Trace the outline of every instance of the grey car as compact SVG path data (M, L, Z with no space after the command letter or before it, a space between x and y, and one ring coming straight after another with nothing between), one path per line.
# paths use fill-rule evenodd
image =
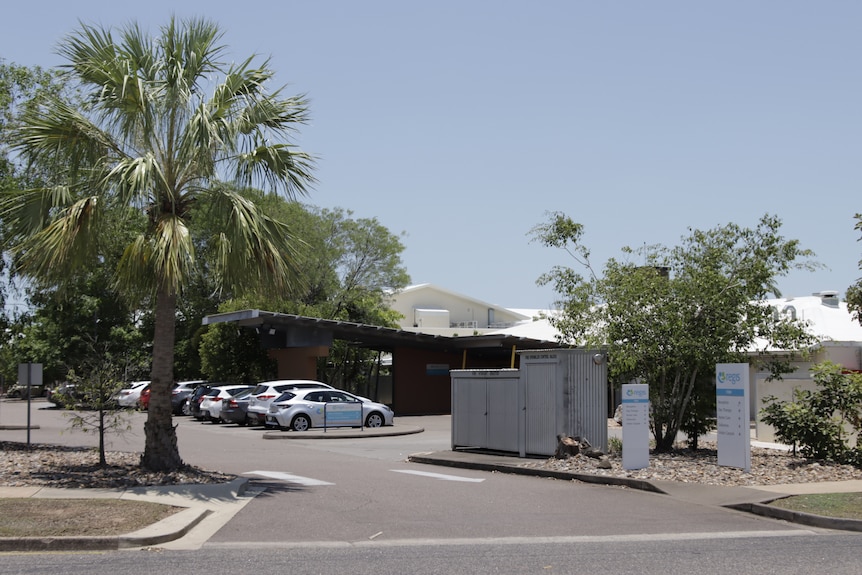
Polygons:
M248 406L253 388L249 388L232 397L223 399L220 415L221 420L226 423L235 423L241 426L249 425L248 410Z
M192 380L190 381L182 381L174 384L171 393L171 403L173 415L190 415L190 412L186 412L188 403L186 401L198 387L206 383L204 380Z

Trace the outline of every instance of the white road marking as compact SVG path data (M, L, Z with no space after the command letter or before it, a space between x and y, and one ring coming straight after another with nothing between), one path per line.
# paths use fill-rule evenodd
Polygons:
M265 471L251 471L243 474L246 475L256 475L269 478L302 485L307 486L323 486L334 485L334 483L324 481L295 475L283 472Z
M416 475L449 481L473 482L476 483L483 482L485 478L470 478L436 473L411 470L393 470L393 472Z
M723 539L743 539L749 541L754 538L809 537L817 533L809 530L774 530L772 531L747 531L641 534L593 536L502 537L437 539L433 538L401 539L388 540L382 539L347 541L250 542L206 543L207 548L238 548L245 549L338 548L377 547L487 545L506 545L593 544L626 542L692 541Z

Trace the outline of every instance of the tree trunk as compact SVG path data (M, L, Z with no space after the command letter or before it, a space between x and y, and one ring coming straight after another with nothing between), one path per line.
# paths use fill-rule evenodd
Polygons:
M145 449L141 461L142 467L155 471L172 471L184 466L178 451L176 432L173 422L170 402L173 377L175 330L176 296L165 288L160 288L156 296L155 321L148 415L145 425Z

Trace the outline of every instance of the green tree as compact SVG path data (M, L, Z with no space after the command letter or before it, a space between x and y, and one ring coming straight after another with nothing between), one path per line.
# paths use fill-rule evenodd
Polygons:
M122 362L116 360L107 350L107 345L92 341L92 352L86 355L89 361L81 363L81 373L71 369L67 375L67 393L59 395L58 401L62 406L73 410L67 414L72 429L98 435L100 466L106 466L106 437L108 433L122 434L130 430L126 412L118 409L112 394L122 388Z
M846 300L848 307L856 321L862 322L862 277L856 283L848 287L846 291ZM857 213L854 217L856 219L855 230L862 232L862 213ZM862 270L862 259L858 263L858 267Z
M47 70L37 67L29 68L7 63L0 57L0 193L27 186L28 179L38 178L39 174L35 171L27 172L19 159L11 151L13 128L17 126L19 117L29 108L38 105L44 98L62 93L65 85L55 71ZM14 284L13 279L8 272L5 252L0 259L0 311L0 332L10 329L15 318L11 317L6 307L6 293ZM2 355L7 358L11 352L6 345L2 345ZM0 221L0 235L4 232ZM6 375L5 364L2 368ZM15 382L13 374L11 381Z
M766 405L762 410L763 421L775 428L777 439L794 447L794 452L798 446L802 455L807 458L822 459L862 466L862 442L857 441L862 428L862 374L845 372L841 366L827 361L814 367L813 376L817 390L794 389L792 401L780 401L773 397L764 398Z
M561 313L550 318L567 344L608 348L609 375L616 384L634 381L649 384L652 414L651 425L658 450L670 450L680 429L702 434L710 423L691 416L708 417L715 405L714 372L717 363L750 361L752 352L776 376L789 369L788 361L779 362L763 352L771 345L785 350L801 350L812 341L803 324L780 317L761 301L770 293L776 293L775 280L795 267L813 267L811 251L801 249L796 240L787 240L779 235L780 219L765 215L754 230L730 224L705 231L693 230L678 247L646 246L640 250L622 249L627 256L637 256L638 263L609 259L600 277L591 266L589 250L581 243L584 227L561 213L552 213L549 221L532 229L533 238L546 246L563 249L590 274L585 278L568 266L559 266L539 278L540 285L552 284L560 297Z
M305 240L297 249L297 260L303 271L303 281L295 287L290 298L239 298L224 303L218 311L227 312L250 308L383 326L396 326L396 318L385 299L390 289L398 289L410 282L401 260L403 245L399 237L388 230L375 219L354 219L350 211L340 209L328 210L284 202L277 198L258 198L267 211L290 223L292 229ZM257 336L251 331L240 332L217 324L208 328L201 338L202 373L212 379L238 381L259 381L261 374L271 373L274 367L266 352L254 353L252 348L259 345ZM329 357L322 360L319 369L319 377L332 384L350 390L367 390L375 353L336 341Z
M211 273L217 284L232 290L259 288L282 294L297 275L293 262L293 237L286 225L267 216L222 179L229 178L241 188L261 184L292 199L307 192L313 159L287 142L294 129L307 120L307 102L303 96L287 97L267 86L274 76L267 63L255 65L253 57L234 65L223 64L222 31L204 18L180 22L172 18L153 40L134 23L124 28L115 40L111 30L85 25L62 41L59 51L68 61L66 69L81 91L84 103L76 107L58 97L25 114L15 137L15 150L34 165L50 167L51 180L40 188L23 190L4 200L0 214L11 231L20 273L61 285L69 271L79 266L96 265L100 249L112 239L99 231L105 212L129 214L131 223L143 222L133 240L126 245L116 272L118 290L153 311L151 389L142 466L154 470L173 470L182 466L171 416L170 389L173 382L176 310L184 289L202 261L196 255L193 235L195 206L202 197L220 214L221 228L209 241Z

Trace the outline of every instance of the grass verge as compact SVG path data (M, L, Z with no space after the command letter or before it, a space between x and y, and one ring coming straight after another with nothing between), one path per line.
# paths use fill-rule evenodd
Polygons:
M862 520L862 493L829 493L827 494L812 494L792 496L771 502L771 506L794 511L829 517Z
M10 498L0 500L0 537L46 537L69 536L118 536L136 531L161 520L183 509L182 508L147 502L110 499L52 499Z

